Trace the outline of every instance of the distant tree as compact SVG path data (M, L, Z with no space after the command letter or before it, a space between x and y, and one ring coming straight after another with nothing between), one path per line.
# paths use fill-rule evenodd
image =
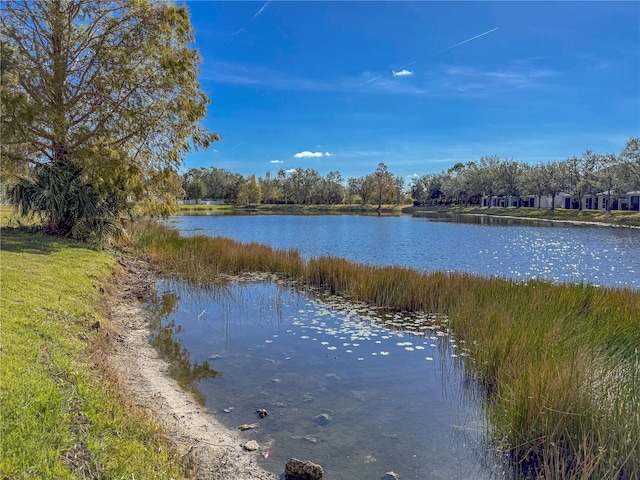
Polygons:
M390 203L394 202L395 198L396 185L394 177L385 164L381 162L374 173L367 176L366 179L367 186L366 187L369 193L370 201L375 205L377 205L377 210L380 211L383 203Z
M264 179L260 178L259 177L258 181L262 194L262 203L274 203L276 196L276 183L271 177L271 172L266 172Z
M307 169L297 168L289 174L288 180L287 184L290 190L291 197L296 204L307 204L314 203L314 196L318 191L318 186L322 179L318 171L314 169Z
M428 174L419 177L415 177L412 179L411 192L411 196L416 204L423 205L429 204L434 205L439 201L443 193L442 190L443 174Z
M329 172L326 177L322 179L317 183L316 187L318 191L316 196L318 203L329 205L333 205L337 203L341 203L344 199L344 189L342 175L338 172Z
M289 193L290 189L288 184L289 182L287 171L281 169L277 172L276 183L279 191L277 198L285 203L288 203L289 197Z
M544 193L549 195L551 200L551 210L555 209L555 200L557 195L567 188L566 162L549 162L541 166L541 179L543 191Z
M248 187L246 183L242 183L240 186L234 202L237 205L248 205L249 203L249 196Z
M261 188L259 184L256 179L255 175L250 175L247 179L245 184L247 189L247 195L248 203L252 205L260 203L262 196Z
M497 166L496 175L496 179L497 189L502 193L508 196L513 196L520 197L522 190L521 186L523 178L523 167L519 162L512 160L501 160Z
M205 116L208 100L197 81L200 57L192 46L194 39L187 8L170 4L141 0L66 0L32 1L5 0L0 12L2 139L3 147L1 155L3 173L18 174L13 198L24 212L42 212L46 218L48 231L57 235L88 239L108 234L122 215L132 212L136 205L156 214L170 212L176 196L182 195L181 182L175 173L186 153L195 147L205 147L219 138L198 124Z
M459 204L463 204L468 205L472 199L480 199L481 191L474 191L475 178L477 177L477 166L475 162L470 161L465 164L460 162L457 163L443 174L441 182L442 195L445 197L446 201L454 201Z
M543 171L543 165L524 165L522 169L522 174L521 183L523 190L526 194L536 196L538 209L541 207L541 197L546 193L545 189Z
M631 137L618 157L618 163L623 167L620 172L623 180L629 183L629 187L635 189L640 189L640 137Z
M488 208L491 208L492 198L496 192L498 185L498 169L501 161L497 155L482 156L477 163L473 163L468 164L468 169L467 173L470 177L470 187L471 193L480 196L485 194L488 198Z
M425 205L427 196L426 191L424 179L426 178L426 175L420 177L414 176L411 181L410 191L411 197L414 201L414 205Z
M355 177L353 178L349 178L347 182L347 196L348 198L347 203L360 203L367 204L367 195L365 187L365 177Z
M194 178L187 181L183 181L183 187L185 192L186 198L194 200L199 200L203 198L205 194L205 187L204 183L201 178Z
M405 188L405 182L403 177L399 176L395 176L393 179L394 187L394 203L397 205L403 204L406 195Z
M587 194L596 194L601 184L600 177L598 173L602 165L602 157L587 149L580 157L571 157L564 162L567 185L570 190L572 195L577 198L580 211L583 208L582 201L583 196Z

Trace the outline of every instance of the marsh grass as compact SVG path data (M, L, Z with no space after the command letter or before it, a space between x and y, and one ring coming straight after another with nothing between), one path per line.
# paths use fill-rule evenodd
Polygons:
M640 294L630 289L599 288L586 285L558 285L536 280L525 283L456 273L427 273L405 268L364 265L333 257L322 257L303 261L296 251L284 251L254 244L244 244L223 238L183 237L156 224L136 224L131 227L131 241L138 251L147 255L166 272L197 283L215 281L220 273L237 274L247 270L275 273L318 289L391 310L407 312L434 312L446 314L457 339L463 342L471 355L460 360L482 388L492 443L509 458L514 476L568 479L640 479Z
M183 472L176 455L159 430L147 421L143 413L128 403L119 390L115 376L106 369L101 361L108 326L103 314L101 289L107 289L115 268L111 255L73 242L40 235L27 234L13 229L1 229L0 319L0 478L184 478ZM100 329L92 328L97 320L103 325Z

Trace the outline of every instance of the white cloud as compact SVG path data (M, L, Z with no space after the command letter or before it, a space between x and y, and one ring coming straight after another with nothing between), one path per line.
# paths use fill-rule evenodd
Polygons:
M284 163L284 161L275 159L276 160L271 160L270 163L273 164L280 164Z
M402 70L395 72L397 71L393 70L392 71L394 77L405 76L409 76L413 75L413 72L406 69L402 69Z
M296 170L295 168L291 168L293 169L289 169L285 171L287 174L291 174L297 171Z
M317 158L325 156L328 157L332 155L331 153L327 152L321 153L323 152L316 152L305 151L294 154L295 159L296 158Z

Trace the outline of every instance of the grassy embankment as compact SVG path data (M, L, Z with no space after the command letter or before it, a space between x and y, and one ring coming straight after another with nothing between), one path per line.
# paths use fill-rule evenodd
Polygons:
M115 271L115 265L111 255L74 242L3 228L1 232L0 259L0 332L0 478L181 478L185 475L173 451L157 428L147 421L142 412L129 405L118 389L116 379L101 359L104 354L108 325L101 302ZM7 208L0 209L3 226L7 224ZM101 322L101 329L92 328L96 321Z
M397 311L421 311L445 313L457 338L468 350L471 356L459 358L484 389L491 434L496 446L506 452L516 472L556 479L640 478L640 296L637 291L576 285L555 285L541 281L518 283L504 279L484 278L464 274L422 273L411 269L360 265L342 259L327 257L304 261L296 250L275 250L263 245L243 244L227 239L199 236L184 238L155 224L139 224L131 231L131 241L138 251L147 255L168 273L198 283L216 282L220 273L233 274L248 271L276 272L299 282Z
M423 207L413 207L404 210L405 212L426 211L440 211L452 213L478 215L507 216L521 218L575 222L589 222L609 224L625 226L640 226L640 212L632 211L613 211L609 212L600 210L580 210L535 208L495 207L490 208L482 207L445 207L444 209Z
M377 213L377 206L354 204L319 205L287 204L258 204L254 205L239 206L231 205L180 205L179 212L184 213L241 213L254 212L280 214L332 214L355 213ZM393 213L400 214L405 206L389 205L384 205L380 208L382 213Z
M505 216L521 218L575 222L589 222L611 224L625 226L640 226L640 212L624 211L575 210L557 209L518 208L510 207L506 208L498 207L454 207L450 206L438 207L415 207L404 205L383 205L380 212L391 214L427 212L473 215ZM354 204L322 205L261 204L257 205L237 207L232 205L181 205L179 209L180 213L218 213L249 212L254 211L262 213L287 214L334 214L357 213L377 213L375 206Z

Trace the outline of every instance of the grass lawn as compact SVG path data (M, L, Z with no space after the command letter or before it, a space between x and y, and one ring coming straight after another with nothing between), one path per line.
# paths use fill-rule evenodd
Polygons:
M99 358L106 343L106 321L103 308L104 294L115 272L115 264L110 253L97 251L77 243L6 228L1 229L0 260L0 478L183 478L183 473L175 455L159 431L123 398L107 369L101 368ZM3 223L7 224L6 209L2 209ZM101 329L91 328L99 320Z
M430 211L447 212L461 214L475 214L499 216L509 216L513 217L576 222L592 222L619 225L636 226L640 226L640 212L632 211L613 211L609 212L600 210L576 210L564 209L528 208L524 207L518 208L511 207L507 208L501 207L492 207L490 208L482 207L413 207L404 211L419 211L423 210Z

